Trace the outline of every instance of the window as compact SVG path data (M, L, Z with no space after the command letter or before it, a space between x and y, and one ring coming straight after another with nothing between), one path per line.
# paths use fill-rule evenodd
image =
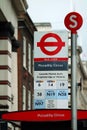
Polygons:
M23 84L23 104L22 107L24 111L26 108L26 88Z
M31 72L31 46L32 45L28 44L28 70L30 74Z
M29 89L28 94L28 110L32 109L31 108L31 91Z
M26 69L26 39L27 38L23 37L23 65Z

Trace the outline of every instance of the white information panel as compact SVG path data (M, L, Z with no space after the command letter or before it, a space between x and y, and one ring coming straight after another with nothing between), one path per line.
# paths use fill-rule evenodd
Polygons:
M34 35L34 104L34 109L57 109L68 108L68 32L64 30L63 31L45 32L35 32Z

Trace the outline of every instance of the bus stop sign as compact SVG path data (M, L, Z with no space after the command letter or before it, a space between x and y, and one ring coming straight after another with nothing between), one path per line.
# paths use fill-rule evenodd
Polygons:
M72 33L76 33L77 30L80 29L81 25L82 26L83 21L82 17L79 13L75 12L70 12L72 13L67 14L64 20L64 23L67 29L69 29Z

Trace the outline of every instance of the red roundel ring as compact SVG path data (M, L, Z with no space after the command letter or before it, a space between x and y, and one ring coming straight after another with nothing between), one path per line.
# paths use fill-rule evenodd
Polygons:
M58 54L56 53L60 52L60 50L61 50L64 45L65 47L65 42L62 42L61 38L56 34L54 33L47 33L49 34L45 34L41 39L40 42L37 42L37 47L40 47L41 50L44 54L52 56L53 55ZM46 42L45 40L48 38L51 37L57 40L55 42L51 41L53 42ZM47 47L58 47L56 49L51 51L47 50L46 46Z

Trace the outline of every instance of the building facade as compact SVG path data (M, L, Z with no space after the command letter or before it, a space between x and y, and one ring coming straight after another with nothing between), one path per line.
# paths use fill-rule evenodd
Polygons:
M42 23L35 23L35 25L37 29L37 30L42 32L43 31L52 31L52 28L51 23L47 22L49 23L45 22L40 22Z
M77 78L77 87L76 85L77 93L77 109L86 110L87 110L87 98L86 100L87 93L86 95L87 91L87 70L86 72L87 68L87 62L83 62L81 59L82 48L79 46L77 48L77 66L76 70ZM69 45L69 63L68 61L69 65L68 74L68 80L69 78L68 82L69 94L68 92L69 101L68 106L69 104L69 108L71 108L71 91L72 91L71 87L72 89L71 84L71 48Z
M7 130L20 129L20 123L14 123L16 122L8 123L1 120L1 116L3 113L13 111L28 110L32 108L32 100L31 96L33 84L32 68L33 62L33 55L32 51L33 47L33 33L36 29L32 21L27 13L28 4L27 4L26 0L7 0L5 1L1 0L0 3L0 130Z
M34 39L33 34L34 36L34 31L36 31L36 29L32 21L27 13L22 15L18 18L18 38L21 43L20 47L18 49L18 96L19 94L18 102L18 106L19 110L28 110L32 109L32 105L33 99L32 100L33 90L33 47Z

